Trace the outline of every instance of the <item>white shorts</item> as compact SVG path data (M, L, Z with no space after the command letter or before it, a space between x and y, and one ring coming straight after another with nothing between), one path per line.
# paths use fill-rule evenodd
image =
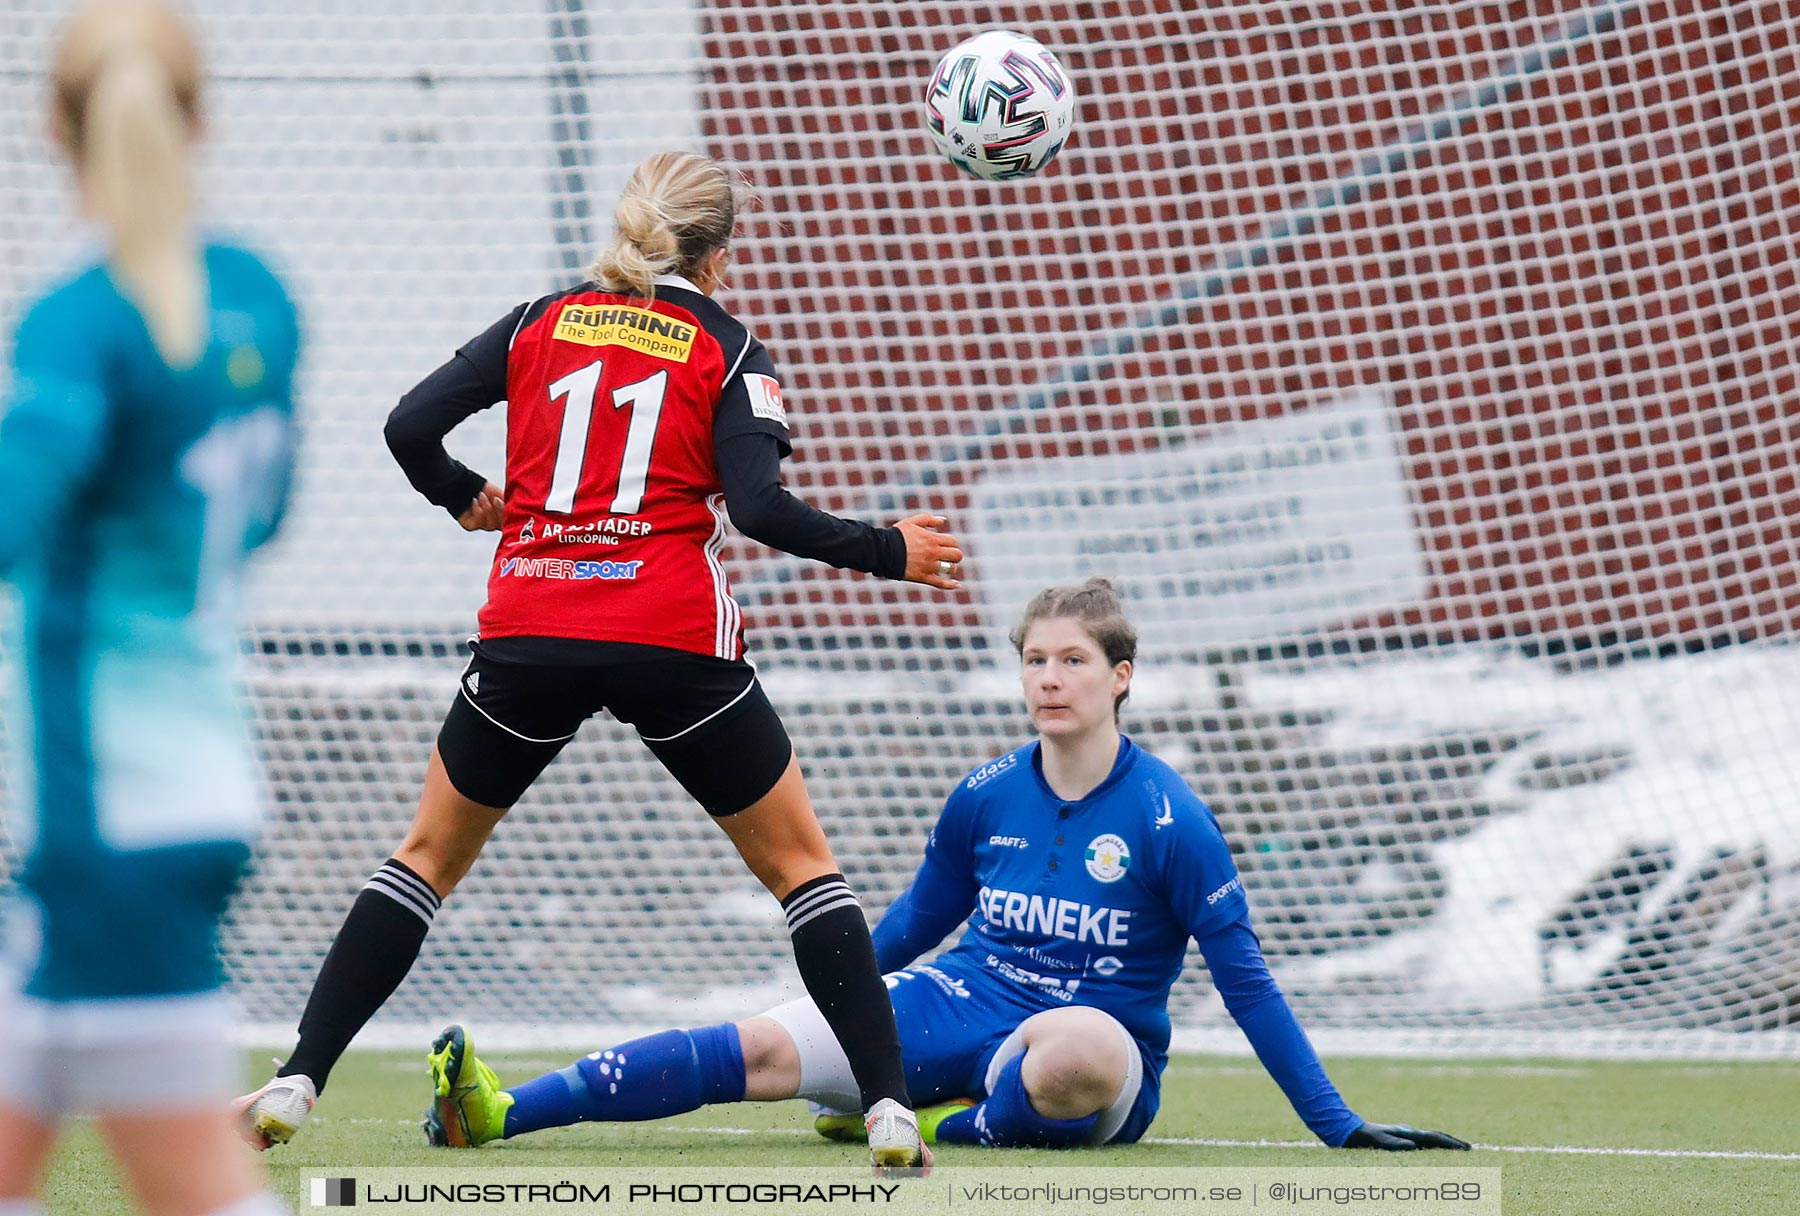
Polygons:
M981 1065L979 1042L991 1043L1005 1028L1004 1023L985 1034L950 1033L947 1025L934 1034L926 1016L909 1005L896 1020L911 1087L922 1104L950 1097L982 1097L982 1093L962 1092L963 1083L953 1079L969 1077L971 1067L980 1069L985 1092L990 1092L1004 1065L1025 1051L1021 1023L1013 1026ZM843 1049L822 1014L810 998L803 998L764 1012L788 1033L799 1055L801 1075L798 1096L834 1112L854 1112L860 1108L860 1092ZM1128 1067L1124 1085L1115 1101L1102 1112L1087 1140L1092 1144L1110 1143L1127 1121L1143 1087L1143 1058L1136 1042L1123 1025L1102 1010L1094 1010L1108 1018L1125 1044ZM926 1078L926 1089L954 1089L936 1098L919 1092L919 1081ZM936 989L928 985L918 990L935 995ZM889 976L890 994L895 990L894 978ZM931 969L912 968L913 974Z
M0 1104L24 1111L49 1124L73 1114L126 1114L220 1107L237 1092L242 1078L242 1058L235 1041L237 1018L234 1003L218 991L190 996L51 1003L22 995L16 973L0 969Z

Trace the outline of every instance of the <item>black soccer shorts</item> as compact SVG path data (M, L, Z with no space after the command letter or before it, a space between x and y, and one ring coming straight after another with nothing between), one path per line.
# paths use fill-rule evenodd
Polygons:
M749 663L660 647L621 643L589 643L581 664L501 661L475 640L472 659L460 678L460 688L440 731L437 746L452 785L467 799L494 808L512 807L590 716L604 709L635 729L666 769L712 816L726 816L746 808L770 792L793 756L790 738Z

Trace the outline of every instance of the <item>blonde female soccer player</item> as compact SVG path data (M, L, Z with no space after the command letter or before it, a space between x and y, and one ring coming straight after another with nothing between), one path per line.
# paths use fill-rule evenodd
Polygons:
M977 767L951 791L914 881L874 929L912 1087L925 1137L937 1143L1051 1147L1132 1142L1142 1137L1157 1112L1170 1035L1167 1001L1190 939L1197 943L1225 1005L1305 1124L1328 1146L1393 1150L1470 1147L1445 1133L1364 1121L1342 1101L1268 970L1250 923L1246 894L1214 816L1175 771L1118 731L1118 713L1130 690L1137 638L1110 583L1096 578L1079 587L1049 588L1033 599L1013 636L1035 740ZM427 1139L442 1145L476 1144L579 1121L621 1121L674 1115L708 1102L803 1097L829 1107L847 1107L855 1094L844 1059L811 1001L800 1000L724 1029L669 1032L613 1047L507 1091L474 1057L459 1026L440 1036L462 1046L456 1061L432 1058L434 1089L456 1099L447 1113L441 1098L426 1116ZM741 1045L740 1057L675 1052L673 1046L728 1029ZM825 1115L817 1128L831 1138L857 1138L855 1117ZM961 941L929 966L910 965L965 920Z
M864 917L818 823L787 732L744 656L742 615L719 559L728 514L741 532L780 550L846 568L950 590L961 553L936 516L917 515L888 528L833 517L783 490L778 464L791 450L780 383L771 357L745 325L717 302L746 189L733 173L705 156L669 152L649 157L628 180L615 214L615 235L582 284L516 307L405 396L388 421L388 444L417 490L468 528L500 532L472 658L440 732L411 831L358 897L323 966L300 1024L299 1043L273 1082L244 1099L246 1137L261 1148L293 1136L346 1046L409 972L441 902L467 874L491 831L588 718L603 709L635 727L651 751L725 832L755 876L782 902L799 971L853 1068L877 1167L919 1168L925 1160L901 1069L898 1041ZM448 457L442 439L461 420L504 399L508 405L505 491ZM700 1049L730 1055L736 1043L723 1034Z
M23 863L15 902L4 911L6 951L0 966L0 1215L29 1214L61 1120L92 1113L140 1207L153 1216L262 1216L283 1211L241 1149L225 1106L239 1069L217 955L218 923L247 859L256 824L252 754L235 696L236 588L248 553L274 534L290 484L291 379L299 343L294 312L279 282L251 252L196 235L189 189L191 149L200 124L200 74L194 42L181 21L156 0L111 0L84 8L67 26L54 63L51 117L56 141L72 161L82 206L99 223L105 251L31 305L16 331L13 373L0 435L0 481L10 497L0 537L0 573L18 588L24 610L16 646L24 695L8 704L8 733L21 744L14 793Z

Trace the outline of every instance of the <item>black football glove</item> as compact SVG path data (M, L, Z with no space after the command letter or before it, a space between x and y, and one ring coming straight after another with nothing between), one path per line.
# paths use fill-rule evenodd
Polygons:
M1419 1149L1442 1149L1469 1150L1471 1145L1455 1137L1442 1132L1417 1129L1409 1126L1364 1122L1346 1141L1342 1147L1349 1149L1376 1149L1386 1151L1413 1151Z

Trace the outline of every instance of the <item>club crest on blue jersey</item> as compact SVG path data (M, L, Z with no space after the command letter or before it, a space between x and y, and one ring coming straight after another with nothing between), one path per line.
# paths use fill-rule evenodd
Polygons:
M1112 883L1124 877L1130 866L1130 851L1123 839L1113 834L1102 834L1089 843L1085 853L1086 868L1091 877L1102 883Z

